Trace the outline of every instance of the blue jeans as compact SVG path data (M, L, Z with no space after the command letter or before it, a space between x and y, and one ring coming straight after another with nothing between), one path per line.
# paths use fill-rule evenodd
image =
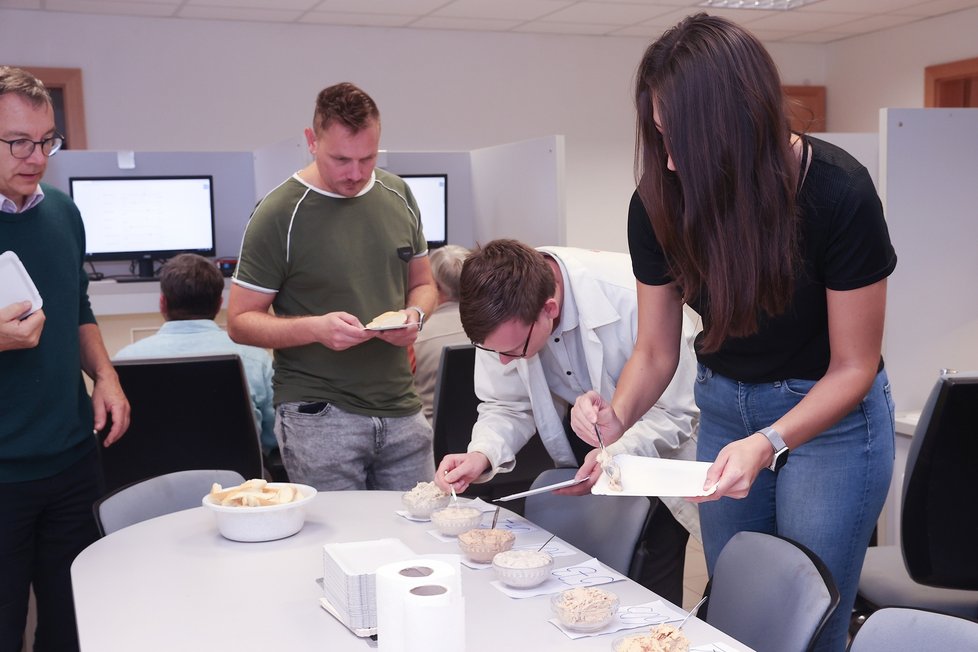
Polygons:
M879 372L867 396L838 423L790 453L787 463L777 474L762 469L745 499L724 498L699 505L704 549L710 576L722 547L738 531L747 530L777 534L799 542L814 552L831 572L841 595L840 604L819 640L818 650L840 652L845 649L848 623L855 598L864 555L887 494L893 469L895 429L893 400L885 371ZM772 424L802 400L816 381L790 379L772 383L751 384L733 381L699 364L694 398L701 411L697 456L700 461L714 461L724 446Z
M422 411L403 417L373 417L351 413L329 403L307 404L294 402L280 404L276 410L275 431L285 468L291 481L312 486L319 490L359 490L370 489L407 491L421 481L430 481L434 478L433 433Z

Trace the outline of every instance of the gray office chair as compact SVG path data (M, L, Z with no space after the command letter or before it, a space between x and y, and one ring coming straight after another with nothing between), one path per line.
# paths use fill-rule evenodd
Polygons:
M978 511L975 507L978 492L974 484L978 471L978 372L950 373L940 376L925 404L909 450L904 477L901 512L901 529L899 545L872 547L867 551L859 582L859 598L851 630L856 628L862 617L880 607L912 607L978 620L978 557L975 553L978 536Z
M637 580L640 570L635 554L650 519L652 503L645 496L562 496L549 492L526 497L524 517L621 573ZM577 469L562 468L543 471L530 487L545 486L573 478Z
M978 649L978 623L955 616L908 608L884 608L873 613L860 628L848 648L849 652L954 652Z
M104 536L123 528L158 516L199 506L203 497L208 493L215 482L226 488L241 484L245 480L239 472L226 470L201 470L196 469L175 472L146 479L116 490L100 499L94 504L93 509L100 534Z
M715 565L714 572L706 591L707 596L705 621L759 652L804 652L812 649L826 622L838 606L840 596L831 575L820 559L805 547L786 538L762 533L742 531L734 535L723 548Z

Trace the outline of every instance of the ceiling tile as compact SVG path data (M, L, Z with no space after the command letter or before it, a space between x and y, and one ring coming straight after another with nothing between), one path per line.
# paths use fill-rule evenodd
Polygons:
M309 23L354 26L397 27L406 26L416 20L415 16L388 14L330 12L312 11L302 16L300 22Z
M481 18L487 18L524 21L537 19L574 4L573 2L565 0L456 0L431 13L432 17Z
M92 13L116 15L161 16L172 16L178 7L172 4L140 2L121 3L102 0L46 0L45 8L50 10L83 13Z
M0 0L0 8L9 9L40 9L41 7L40 0Z
M377 14L384 13L398 15L420 16L428 13L446 4L446 0L323 0L314 7L315 12L338 12L351 14L362 13Z
M650 3L643 4L609 3L589 2L579 2L545 16L542 20L564 23L599 23L607 25L623 26L645 21L655 17L669 12L671 8L658 6Z
M411 27L438 29L492 31L508 31L526 22L522 20L512 20L477 18L465 18L429 16L421 18L412 24Z
M179 10L179 16L185 18L217 20L273 22L292 22L301 16L302 12L295 10L260 9L239 7L223 7L188 5Z
M513 32L562 34L591 35L605 35L620 29L621 25L578 22L574 23L567 23L541 20L527 22L512 30Z
M307 11L316 5L318 0L269 0L186 0L185 7L192 7L197 6L259 9L265 11L280 11L284 10Z

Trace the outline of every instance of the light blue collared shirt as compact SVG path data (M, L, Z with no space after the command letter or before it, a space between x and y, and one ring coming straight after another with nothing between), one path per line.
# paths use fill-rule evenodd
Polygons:
M262 449L266 452L278 446L273 431L275 417L271 384L273 372L271 356L262 348L235 343L221 327L212 320L200 320L182 320L165 322L156 334L124 347L114 356L116 360L124 359L170 357L234 353L241 358L250 390L255 421L260 434Z

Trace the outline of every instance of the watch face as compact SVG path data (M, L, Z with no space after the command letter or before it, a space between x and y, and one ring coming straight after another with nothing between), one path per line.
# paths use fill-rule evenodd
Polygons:
M788 458L789 450L785 448L775 454L774 461L773 459L771 470L776 472L780 470L786 463Z

